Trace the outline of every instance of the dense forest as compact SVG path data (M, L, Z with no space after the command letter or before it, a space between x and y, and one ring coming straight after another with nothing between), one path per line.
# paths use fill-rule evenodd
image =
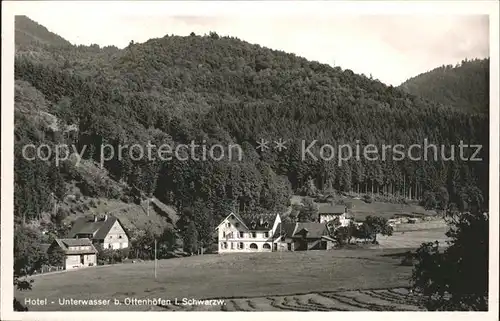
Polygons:
M489 113L489 59L477 59L469 60L465 59L455 66L451 65L445 65L409 79L400 86L400 88L412 94L421 96L431 100L463 110L482 113Z
M71 45L55 36L32 31L38 37L26 37L20 30L16 35L15 77L16 81L15 124L15 216L28 221L50 208L50 194L63 195L68 181L77 181L83 194L118 199L122 192L114 190L110 180L139 190L146 195L153 195L181 211L187 207L202 208L203 218L197 221L198 226L212 226L229 210L279 212L286 208L293 193L307 194L332 189L339 193L375 193L399 201L422 199L430 194L447 193L450 202L462 209L473 203L481 206L487 204L489 127L488 115L469 109L460 109L440 99L429 100L346 70L312 61L291 54L262 47L231 37L221 37L212 31L207 35L167 36L138 44L132 42L125 48ZM118 145L147 144L188 144L193 140L210 146L216 144L239 144L245 153L243 159L206 160L135 160L127 154L102 162L110 176L96 181L88 181L81 177L69 160L57 166L54 159L29 161L22 157L22 146L29 144L74 144L87 160L101 163L100 146L104 144ZM330 160L301 159L301 140L322 144L397 145L422 144L425 138L435 145L447 144L446 155L451 154L449 145L480 144L482 161L442 160L439 152L438 159L425 161L351 159L338 167L337 155ZM262 151L256 148L261 139L273 140L287 139L287 148L279 151L272 148ZM456 69L457 78L469 76L461 67ZM475 149L465 149L465 156L471 156ZM24 17L15 23L26 24ZM423 92L422 97L436 98ZM67 128L78 128L74 133Z

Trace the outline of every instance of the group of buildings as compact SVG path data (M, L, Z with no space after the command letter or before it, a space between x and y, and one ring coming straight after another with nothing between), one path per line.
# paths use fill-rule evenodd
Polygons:
M240 215L236 213L231 213L217 226L218 244L218 253L247 252L296 251L305 250L325 250L334 247L334 241L330 236L330 229L328 222L336 220L338 226L348 226L350 219L345 206L327 205L319 208L317 221L304 223L298 222L294 223L282 222L280 214L268 214ZM108 215L94 216L88 217L81 217L74 222L67 238L55 239L48 249L49 256L54 249L61 249L64 253L63 268L67 270L82 267L97 266L97 253L96 244L105 249L117 250L128 248L129 244L129 237L123 226L116 217Z
M348 226L350 219L345 206L327 205L319 208L318 218L316 222L309 222L305 223L299 222L290 223L282 221L279 214L240 215L236 213L230 213L218 226L218 253L251 252L291 251L310 250L325 250L333 248L335 241L330 236L330 227L328 223L336 219L338 226Z

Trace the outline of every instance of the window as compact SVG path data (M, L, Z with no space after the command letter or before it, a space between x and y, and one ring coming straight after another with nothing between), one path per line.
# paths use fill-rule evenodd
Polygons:
M252 238L256 238L256 232L252 232Z
M241 225L237 222L235 224L236 229L237 228Z
M244 244L241 242L240 241L238 248L240 249L244 249Z
M226 225L227 227L231 227L231 223L229 221Z
M239 233L239 237L242 238L244 238L244 232L240 231Z
M250 244L250 249L255 250L259 249L258 248L257 244L253 243Z
M223 242L223 246L221 246L225 249L229 248L228 247L227 242Z
M269 232L265 232L264 234L264 238L265 236L266 238L269 237Z
M108 238L112 239L114 237L110 235L110 237Z
M226 233L224 230L222 233L222 237L226 237Z
M263 249L270 250L271 248L270 244L266 243L264 244L263 245Z
M119 239L122 239L122 235L119 235Z

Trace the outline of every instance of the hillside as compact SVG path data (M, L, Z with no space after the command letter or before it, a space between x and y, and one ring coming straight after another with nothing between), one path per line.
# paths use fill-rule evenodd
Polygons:
M167 36L138 44L132 42L123 51L114 47L82 46L40 46L28 49L17 47L15 63L16 94L15 117L15 214L18 219L31 220L52 209L50 193L63 196L71 185L88 198L121 200L129 198L142 200L151 195L180 213L180 218L192 222L202 241L209 242L213 231L222 216L230 210L269 212L280 212L287 209L292 193L311 194L326 190L376 194L399 202L408 199L416 201L430 195L442 196L444 188L449 195L433 206L446 206L449 201L463 207L473 203L487 203L489 121L486 115L423 99L353 72L306 60L293 54L272 50L231 37L221 37L212 32L207 35ZM458 145L461 140L484 146L480 154L482 161L438 161L353 158L338 165L339 155L329 158L301 157L301 142L317 141L317 146L311 149L311 155L320 156L320 144L374 144L409 145L423 142L425 138L434 143ZM124 145L168 144L173 148L192 141L206 146L239 144L245 153L240 161L235 155L217 160L138 158L134 152L104 160L100 152L104 143L117 149ZM97 179L90 179L68 160L56 165L55 159L28 161L21 156L24 144L74 145L93 169L102 163L105 173ZM261 151L256 147L261 139L276 141L281 138L287 141L287 148L280 151L273 148ZM464 154L470 156L475 150L466 150Z
M69 46L72 44L66 40L58 35L51 32L45 27L37 23L25 16L19 15L15 17L15 42L17 46L39 45L42 44L64 46Z
M437 68L409 79L400 86L400 88L412 94L466 111L489 113L489 59L475 59L473 60L464 60L455 66L449 65Z

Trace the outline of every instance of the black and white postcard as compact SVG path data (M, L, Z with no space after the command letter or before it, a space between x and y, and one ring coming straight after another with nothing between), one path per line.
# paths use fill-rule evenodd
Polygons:
M9 1L2 3L2 270L2 320L32 320L169 319L168 312L209 311L202 317L223 319L250 318L245 312L288 312L258 318L306 318L299 312L332 313L318 318L351 318L361 311L386 312L372 317L386 320L393 318L422 318L421 311L456 312L456 316L492 320L498 318L498 131L498 2L494 1L351 1L150 2L132 1ZM188 320L201 315L177 313L174 317ZM424 317L442 319L441 313Z

